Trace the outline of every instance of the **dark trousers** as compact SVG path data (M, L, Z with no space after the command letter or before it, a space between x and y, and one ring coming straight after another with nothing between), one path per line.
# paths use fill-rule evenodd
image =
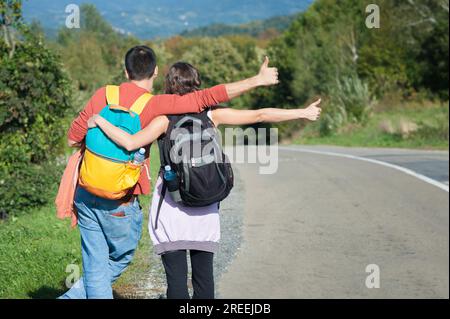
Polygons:
M167 299L190 299L187 283L188 277L187 252L186 250L180 250L165 253L161 257L165 269L167 281ZM192 270L192 283L194 292L193 299L214 299L214 287L213 264L213 260L214 254L210 252L191 250L190 254Z

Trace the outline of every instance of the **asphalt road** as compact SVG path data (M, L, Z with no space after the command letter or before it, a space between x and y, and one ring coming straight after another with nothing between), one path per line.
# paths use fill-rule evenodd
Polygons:
M449 192L443 183L448 182L448 152L431 152L375 149L356 149L321 147L280 148L278 171L273 175L260 175L256 164L235 164L243 182L244 196L243 241L238 253L218 282L220 298L449 298ZM376 264L380 271L380 288L366 288L366 266L370 264ZM380 165L379 161L404 167L408 171L402 171L391 166Z

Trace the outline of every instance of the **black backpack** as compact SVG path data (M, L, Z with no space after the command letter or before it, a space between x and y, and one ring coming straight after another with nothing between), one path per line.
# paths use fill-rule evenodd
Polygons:
M219 133L208 115L207 111L198 114L168 115L169 122L168 131L158 139L162 175L165 168L168 164L177 175L179 188L179 194L181 198L181 204L191 207L201 207L222 201L228 196L234 184L233 170L227 156L223 153ZM162 190L156 217L156 227L162 203L168 187L163 177Z

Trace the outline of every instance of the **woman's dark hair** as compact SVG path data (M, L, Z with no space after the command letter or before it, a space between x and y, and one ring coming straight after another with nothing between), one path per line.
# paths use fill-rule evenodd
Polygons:
M126 53L125 62L125 67L128 74L130 80L135 80L137 81L149 79L154 75L156 66L157 64L155 52L150 48L146 46L137 46L132 48Z
M188 63L182 62L177 62L171 66L166 76L165 83L165 94L171 94L184 95L195 91L200 89L201 84L201 80L199 72L195 67Z

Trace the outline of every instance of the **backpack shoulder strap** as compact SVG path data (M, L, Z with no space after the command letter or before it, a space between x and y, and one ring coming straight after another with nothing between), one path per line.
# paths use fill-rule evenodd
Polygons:
M209 113L211 110L211 108L209 108L205 110L197 115L197 117L201 119L204 126L208 128L211 127L215 127L213 122L209 115Z
M153 96L152 94L148 93L144 93L137 99L131 107L130 110L134 112L139 115L141 114L145 107L151 99Z
M167 186L166 182L163 176L162 188L159 201L158 203L157 212L155 219L155 229L158 229L158 222L161 209L167 190Z
M160 156L161 170L167 165L170 165L170 154L171 144L170 137L175 123L176 123L179 116L167 115L166 116L170 122L166 131L163 135L159 137L157 141L158 141L159 152Z
M166 135L163 136L161 136L157 141L159 149L160 163L160 169L161 173L163 169L167 164L165 152L165 145L166 139L165 141Z
M106 95L107 103L111 105L119 105L119 86L111 85L107 85L106 88Z
M139 115L141 114L147 104L153 96L152 94L148 93L144 93L136 100L132 106L131 105L130 111L132 111ZM111 105L119 105L120 101L119 96L119 86L111 85L107 85L106 88L106 95L107 103Z

